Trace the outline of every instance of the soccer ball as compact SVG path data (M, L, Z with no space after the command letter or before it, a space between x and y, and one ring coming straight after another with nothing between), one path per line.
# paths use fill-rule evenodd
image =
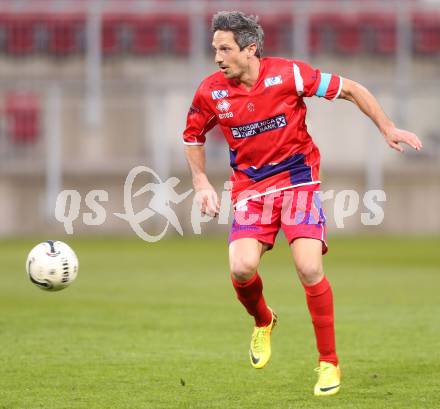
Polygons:
M44 290L51 291L58 291L63 289L72 283L76 278L79 266L77 257L72 249L66 243L59 241L52 241L50 240L36 245L30 252L27 258L26 264L26 268L29 278L35 285Z

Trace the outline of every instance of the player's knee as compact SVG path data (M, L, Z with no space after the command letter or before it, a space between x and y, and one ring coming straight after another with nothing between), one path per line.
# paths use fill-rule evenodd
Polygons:
M311 285L315 284L321 280L323 276L323 271L321 263L311 263L309 262L307 263L300 264L296 266L298 275L302 283L307 285Z
M236 257L230 260L231 273L234 279L238 281L246 281L250 279L254 275L257 270L259 258L251 255L241 255L240 257Z

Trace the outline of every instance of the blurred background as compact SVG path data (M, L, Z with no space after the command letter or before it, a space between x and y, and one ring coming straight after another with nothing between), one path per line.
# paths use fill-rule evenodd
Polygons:
M64 232L63 226L53 216L57 194L64 189L77 189L83 197L79 218L74 224L75 234L134 234L128 224L111 213L123 211L123 185L128 173L134 166L145 165L155 170L162 180L175 175L183 181L175 188L180 194L191 187L181 137L194 91L204 76L216 70L209 27L212 15L219 10L239 10L258 15L265 32L264 54L305 60L325 72L332 72L362 83L372 91L397 126L415 132L423 141L424 151L400 154L388 148L373 125L351 104L345 101L330 102L316 98L307 100L309 108L308 127L322 154L322 191L353 189L362 197L368 189L383 189L387 196L384 222L378 227L363 227L359 212L345 220L345 229L335 229L333 218L329 217L331 232L356 233L434 234L440 231L440 0L366 1L345 0L307 1L223 1L177 0L173 1L3 0L0 4L0 237L18 236ZM209 135L206 147L208 172L220 193L229 175L228 151L219 130L215 128ZM81 221L85 194L94 188L109 191L109 201L103 204L108 217L102 226L85 226ZM188 199L174 208L186 232L191 233L189 215L192 200ZM210 232L224 232L227 228L213 222L206 229ZM330 200L326 205L332 214Z

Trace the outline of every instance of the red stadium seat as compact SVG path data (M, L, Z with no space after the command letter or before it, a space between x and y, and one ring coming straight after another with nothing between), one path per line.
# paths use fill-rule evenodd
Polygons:
M416 53L428 55L436 54L440 54L440 13L432 13L428 14L417 14L413 16L413 42L414 50Z
M130 17L128 21L132 32L132 44L131 49L134 54L143 55L165 53L187 55L190 50L190 26L189 17L185 15L173 14L147 14Z
M331 52L335 51L336 45L337 29L341 23L340 15L336 14L322 13L318 13L310 16L309 25L310 23L309 32L309 48L311 53Z
M365 52L376 53L386 55L391 55L395 53L397 44L397 27L396 16L391 14L375 13L363 13L360 17L359 24L362 36L363 48Z
M361 52L362 48L361 37L358 24L358 18L356 15L348 14L349 15L330 13L319 13L311 16L310 20L309 43L310 49L312 53L325 52L337 52L343 54L351 54Z
M16 91L10 91L5 96L4 107L6 122L6 128L7 134L12 141L16 143L31 143L35 142L40 134L40 104L38 96L34 93L28 91L24 92Z
M170 52L181 55L188 55L190 50L190 26L189 17L185 15L165 15L158 18L159 24L159 33L161 45L161 49L166 52Z
M4 47L7 54L14 56L22 56L29 55L35 51L35 29L38 18L33 14L23 13L19 14L11 13L3 14L1 19L5 29L5 45Z
M124 16L120 14L103 14L102 18L101 41L102 52L104 56L111 55L115 54L122 51L121 34L124 24Z
M359 27L358 15L343 15L340 19L338 26L336 28L336 39L335 48L337 52L344 54L353 54L358 53L362 51L361 34Z
M85 15L82 13L51 13L46 20L48 35L48 50L50 54L57 56L69 56L80 52L82 47L81 44L85 34Z
M131 32L132 39L130 49L131 52L136 55L146 55L159 53L161 50L160 43L159 28L160 22L157 16L149 14L139 14L127 17L127 24Z
M293 49L293 16L290 14L275 15L269 14L261 17L260 23L262 26L265 33L264 42L264 54L269 55L287 53L291 54Z

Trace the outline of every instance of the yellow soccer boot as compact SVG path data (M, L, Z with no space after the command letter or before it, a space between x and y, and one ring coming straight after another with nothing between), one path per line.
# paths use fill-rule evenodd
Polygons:
M271 333L277 322L277 316L271 309L272 315L272 319L271 323L267 326L261 327L255 327L252 335L249 352L251 364L254 368L259 369L263 368L268 362L271 356Z
M341 373L339 367L334 365L330 363L321 361L319 367L314 370L318 373L318 381L314 388L314 396L328 396L337 394L339 392L340 386Z

